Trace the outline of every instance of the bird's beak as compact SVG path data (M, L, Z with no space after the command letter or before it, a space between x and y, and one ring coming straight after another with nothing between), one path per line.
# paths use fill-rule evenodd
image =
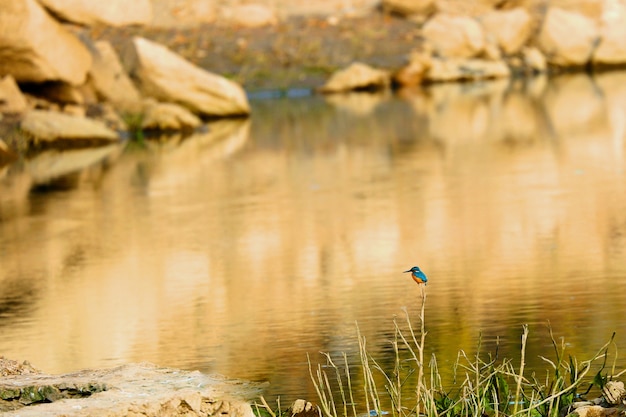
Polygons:
M411 272L411 270L406 270L408 271L403 271L403 273Z

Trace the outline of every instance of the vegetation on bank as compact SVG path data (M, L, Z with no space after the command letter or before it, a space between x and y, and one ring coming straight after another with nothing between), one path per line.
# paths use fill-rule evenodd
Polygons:
M550 335L554 351L552 358L541 357L548 367L544 377L525 370L525 356L529 331L527 325L523 326L521 338L521 353L519 362L481 351L479 339L476 355L470 356L460 350L453 370L455 383L451 389L444 386L435 355L425 359L426 334L425 319L426 289L421 286L421 308L419 318L419 329L414 329L406 309L406 331L395 319L392 346L394 354L393 366L386 367L368 352L366 339L357 331L360 363L351 364L344 352L339 360L324 352L326 363L313 366L309 358L310 374L318 395L317 401L322 417L371 417L387 415L391 417L423 416L432 417L518 416L523 417L552 417L565 416L571 413L573 404L584 400L587 394L602 392L608 382L617 378L626 371L616 373L616 353L610 362L610 353L614 348L613 337L590 358L580 361L567 353L564 341L557 342L550 328ZM277 410L273 408L262 398L255 408L258 416L277 417L288 414L277 401ZM363 399L360 403L354 402L357 395Z

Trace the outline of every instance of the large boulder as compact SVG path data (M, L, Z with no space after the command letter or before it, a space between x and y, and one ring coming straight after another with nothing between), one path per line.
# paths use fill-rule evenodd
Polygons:
M626 4L622 2L615 4L611 13L608 13L601 26L600 31L601 40L597 48L594 53L593 59L593 63L597 65L613 65L626 63Z
M101 122L89 119L83 117L70 115L57 112L37 110L28 111L21 123L21 129L29 134L37 141L51 142L56 140L93 141L116 141L120 138L117 133L108 128Z
M580 14L551 6L547 11L538 40L539 47L546 56L548 63L559 66L582 66L589 62L599 34L597 26L593 20Z
M424 38L433 48L438 55L443 57L458 58L469 58L474 57L482 53L486 45L484 32L481 26L474 18L447 14L437 14L423 25L423 34Z
M127 58L126 64L129 68L131 76L135 78L142 93L163 102L174 102L202 115L213 116L229 116L249 114L250 108L245 92L239 85L221 76L209 72L196 66L163 46L141 37L134 37L133 42L133 51Z
M109 42L105 41L97 41L93 46L93 64L89 73L91 82L96 92L98 98L112 103L123 110L126 110L138 107L141 100L139 92L124 70L117 54Z
M533 21L529 12L521 7L509 10L494 10L481 17L480 21L487 35L492 37L505 54L515 54L526 44L533 30Z
M136 24L146 24L150 22L152 18L152 10L150 0L135 0L131 1L119 0L108 0L104 1L92 0L39 0L39 2L61 20L84 25L90 26L98 23L107 25L118 26Z
M0 75L12 74L18 82L30 82L63 81L75 85L81 84L85 81L87 72L91 65L91 55L84 45L74 36L53 19L35 0L0 0Z

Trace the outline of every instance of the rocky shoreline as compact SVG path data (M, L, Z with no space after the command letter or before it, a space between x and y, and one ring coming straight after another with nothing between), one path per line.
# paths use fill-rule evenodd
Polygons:
M260 394L260 384L227 380L208 376L197 371L193 372L159 367L147 363L126 365L104 370L85 370L65 375L49 375L35 369L27 362L23 363L0 357L0 413L5 416L68 416L78 417L117 416L199 416L254 417L250 402Z
M157 367L151 363L129 364L109 369L85 370L63 375L48 375L34 368L27 362L20 363L0 356L0 413L5 416L26 417L54 417L62 415L66 417L157 416L167 417L188 416L253 417L261 415L276 415L261 395L263 384L212 377L199 372ZM600 397L588 401L582 399L562 408L558 415L570 417L610 417L623 415L626 409L626 390L622 381L610 380L604 383ZM318 417L323 414L320 407L307 401L299 399L280 414L292 417ZM257 413L253 413L252 403L256 404Z
M517 0L460 2L453 0L385 0L380 4L367 2L358 9L345 10L330 1L327 14L281 16L279 9L262 2L234 6L198 15L199 21L176 28L145 26L153 3L140 1L132 8L103 8L85 1L80 9L62 0L0 0L0 109L4 127L0 129L0 151L6 160L30 144L99 142L116 141L143 131L180 131L200 128L208 118L245 117L251 112L245 89L304 87L325 94L351 91L411 87L443 82L464 82L576 70L620 67L626 64L626 3L622 0L593 0L567 1Z

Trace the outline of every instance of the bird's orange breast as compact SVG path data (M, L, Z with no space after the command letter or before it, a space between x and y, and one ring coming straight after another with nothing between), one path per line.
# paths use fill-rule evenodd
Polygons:
M421 284L425 282L421 278L416 276L412 274L412 277L415 282L419 284Z

